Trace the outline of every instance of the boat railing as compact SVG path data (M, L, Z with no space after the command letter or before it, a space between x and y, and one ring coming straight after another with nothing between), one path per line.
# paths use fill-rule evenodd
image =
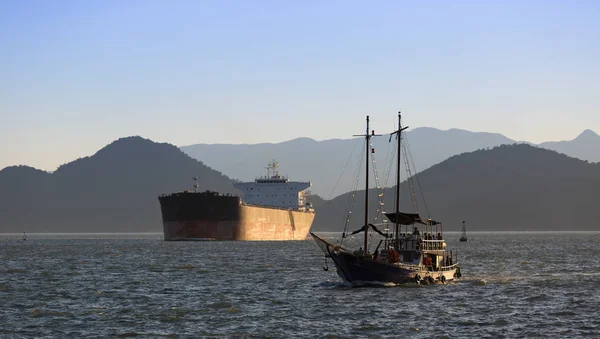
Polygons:
M439 269L443 271L447 270L451 270L456 268L458 264L458 253L459 252L450 250L451 251L445 250L443 254L443 260L440 264L440 265Z
M458 263L453 263L452 265L448 266L440 266L439 269L441 271L448 271L456 269L458 267Z
M167 193L159 194L158 197L160 198L164 197L179 196L187 195L206 196L232 197L235 197L240 198L240 196L235 194L227 193L220 193L213 191L196 192L187 190L184 190L184 191L172 193Z
M314 209L303 206L293 207L287 207L268 205L264 205L252 203L241 202L241 205L252 207L258 207L274 209L293 211L300 212L310 212L314 213Z
M420 246L422 250L445 250L446 246L446 244L444 240L423 240L423 238L420 242Z

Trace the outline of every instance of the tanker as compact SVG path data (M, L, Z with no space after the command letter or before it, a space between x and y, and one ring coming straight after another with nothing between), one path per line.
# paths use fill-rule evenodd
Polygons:
M308 195L306 190L311 186L310 182L291 181L286 177L280 175L278 171L278 163L274 161L267 166L267 176L258 178L251 182L237 182L233 185L242 192L242 196L223 194L213 191L198 192L197 177L193 191L186 191L159 196L163 223L164 241L186 240L247 240L251 241L274 240L305 240L312 224L315 214L311 204L307 200Z

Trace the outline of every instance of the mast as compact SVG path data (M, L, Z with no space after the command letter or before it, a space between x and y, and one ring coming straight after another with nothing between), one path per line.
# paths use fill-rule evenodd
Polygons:
M365 227L364 242L364 249L365 253L368 253L368 205L369 175L369 144L370 139L369 130L369 115L366 118L367 123L366 126L366 135L365 133L366 141L366 175L365 198L365 206L364 223Z
M366 253L368 253L368 207L369 179L369 147L370 143L369 142L371 137L377 136L374 131L369 132L369 115L366 118L367 123L366 126L366 131L365 135L354 135L359 136L365 137L366 145L366 172L365 195L365 203L364 224L364 251Z
M401 154L401 132L409 127L407 126L402 129L401 120L401 113L399 110L398 115L398 130L391 134L397 134L397 143L398 147L397 152L397 160L396 183L396 187L395 210L396 216L395 220L394 239L395 239L394 246L397 251L398 249L399 222L399 216L398 214L400 211L399 207L400 203L400 188Z

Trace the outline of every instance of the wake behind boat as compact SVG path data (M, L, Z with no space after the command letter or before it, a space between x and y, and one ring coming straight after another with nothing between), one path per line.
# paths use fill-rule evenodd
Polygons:
M400 187L400 168L402 132L408 127L402 127L400 112L398 118L398 130L390 134L390 139L395 135L397 141L395 207L395 212L383 213L393 225L393 232L389 233L387 228L382 231L378 227L389 227L391 223L370 224L368 215L369 199L368 193L369 185L369 152L370 147L366 147L366 163L365 216L363 226L349 235L364 232L363 246L356 250L352 250L342 246L346 236L345 230L339 245L335 244L316 234L311 232L312 237L324 253L326 258L330 258L334 262L338 275L347 283L391 283L395 284L416 283L445 283L461 277L461 273L457 260L457 253L448 250L443 235L443 228L442 223L431 219L422 220L418 212L414 213L401 212L399 207ZM373 252L369 251L369 230L376 231L382 238ZM373 131L369 135L369 116L367 122L366 134L361 136L365 138L366 146L370 145L370 138L376 136ZM413 206L418 205L413 200ZM413 199L415 195L411 192Z

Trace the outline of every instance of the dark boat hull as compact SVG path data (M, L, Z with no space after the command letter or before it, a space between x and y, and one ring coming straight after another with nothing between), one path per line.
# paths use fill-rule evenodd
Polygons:
M373 282L377 282L401 284L415 282L415 272L402 268L393 266L383 262L379 262L368 258L362 257L342 251L334 251L330 256L335 264L339 276L346 282L362 282L366 283Z

